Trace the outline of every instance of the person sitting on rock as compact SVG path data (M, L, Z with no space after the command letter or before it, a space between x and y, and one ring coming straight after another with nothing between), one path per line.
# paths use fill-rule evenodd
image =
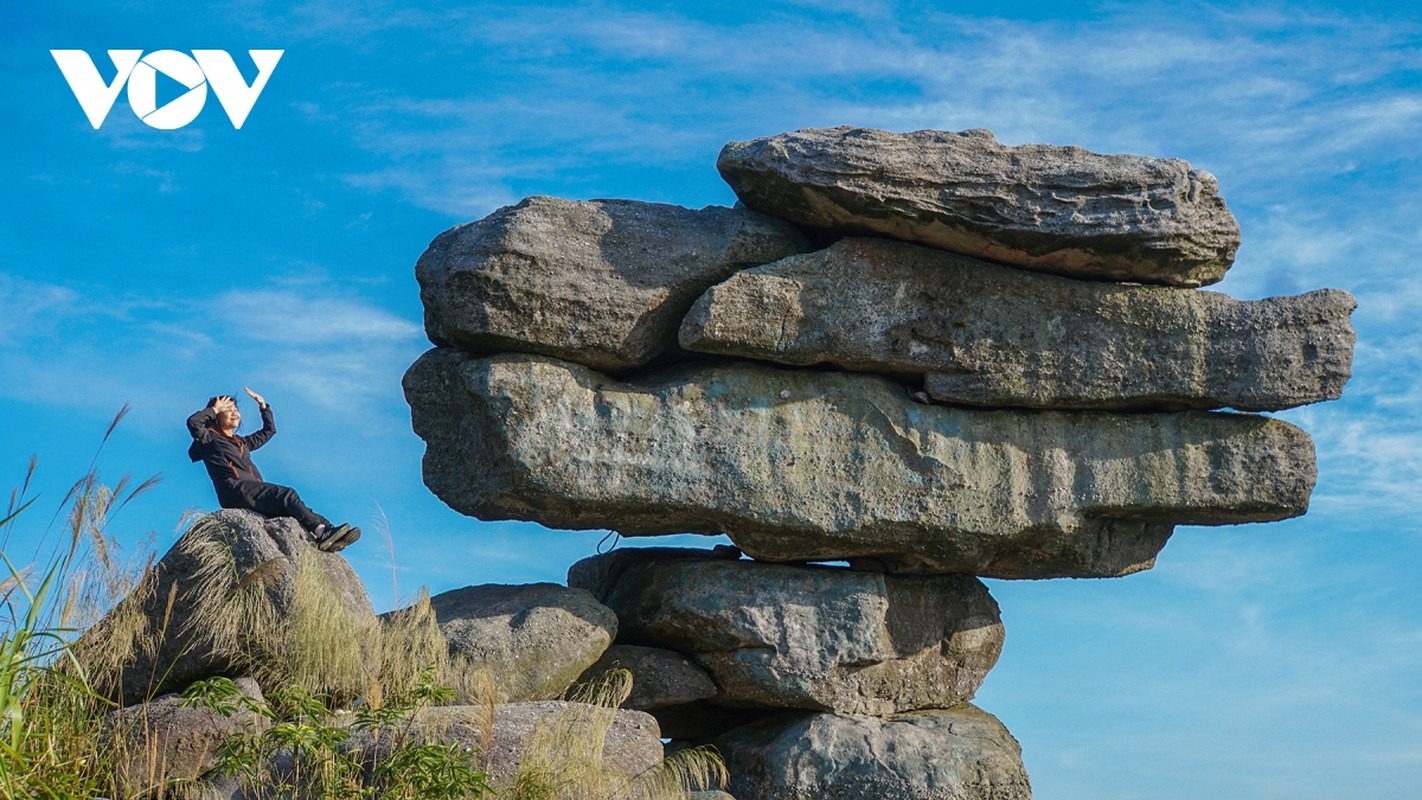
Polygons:
M245 387L247 394L258 404L263 424L260 430L245 436L235 434L242 417L232 396L220 395L209 399L207 406L191 415L186 423L193 440L188 452L190 460L204 462L215 488L219 504L225 508L249 509L267 516L291 516L311 535L313 543L322 551L337 552L360 538L360 529L346 524L334 525L326 518L312 511L292 488L266 482L252 461L250 453L262 446L276 433L272 411L262 396Z

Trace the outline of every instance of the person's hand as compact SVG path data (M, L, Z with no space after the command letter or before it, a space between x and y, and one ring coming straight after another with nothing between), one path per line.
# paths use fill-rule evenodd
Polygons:
M266 403L263 397L249 388L244 387L244 391L262 408L266 407Z
M232 410L236 408L235 400L231 396L221 395L216 397L212 405L214 411L220 413L227 410Z

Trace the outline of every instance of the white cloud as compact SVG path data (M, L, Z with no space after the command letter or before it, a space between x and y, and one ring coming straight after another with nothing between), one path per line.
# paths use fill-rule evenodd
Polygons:
M148 151L153 150L174 150L189 153L201 152L206 147L206 136L201 126L192 125L176 130L158 130L149 126L132 113L125 102L118 102L113 108L98 132L116 148L126 150Z
M870 25L842 15L816 18L770 8L750 22L705 22L678 14L607 8L557 10L535 6L492 13L484 8L403 21L429 45L444 43L497 54L497 61L477 60L468 79L484 88L476 94L403 94L371 86L338 88L322 113L341 119L355 141L387 161L387 166L347 177L350 185L398 193L421 206L464 218L516 199L510 187L609 162L637 166L709 162L723 141L798 127L850 123L902 129L992 127L1002 141L1077 143L1099 151L1186 157L1221 176L1228 197L1241 185L1278 203L1304 175L1352 170L1379 148L1401 144L1422 113L1422 97L1384 85L1408 61L1386 47L1408 37L1406 27L1360 17L1286 17L1293 35L1281 40L1279 16L1202 6L1186 17L1158 7L1121 8L1088 22L1029 22L972 18L931 12ZM509 84L477 72L493 64L522 79ZM352 31L364 30L379 4L353 14ZM1361 87L1371 96L1364 104L1353 99ZM464 86L456 74L440 86Z
M445 171L435 171L414 166L386 168L370 172L347 175L344 180L349 186L372 190L393 190L398 196L419 207L442 212L452 217L465 220L481 218L499 207L517 202L518 198L504 184L504 170L460 163Z
M403 29L430 29L461 15L456 9L440 11L410 8L408 4L373 0L338 2L331 0L312 0L273 11L268 4L252 0L228 4L228 17L234 26L282 37L284 42L336 42L349 48L370 49L382 33Z
M22 337L33 335L39 326L51 328L82 303L81 296L72 289L64 286L28 280L0 272L0 347L17 341Z
M116 173L123 176L140 175L155 180L154 190L161 194L173 192L178 188L175 182L175 174L169 170L157 170L142 164L138 164L131 162L118 162L110 168Z
M420 336L422 327L363 301L336 295L286 291L258 290L237 290L221 294L210 306L225 323L224 330L253 341L299 348L336 344L348 346L354 353L374 343L407 341Z
M279 290L236 290L211 298L157 304L143 297L109 297L94 287L71 287L0 276L0 372L8 377L0 393L26 401L109 414L125 401L141 398L156 399L135 411L133 423L159 430L171 424L172 403L181 408L216 391L236 391L243 383L273 397L284 393L322 410L343 409L380 427L404 427L406 412L400 399L398 376L427 346L421 324L402 318L347 290L308 282ZM54 334L60 319L64 320L63 337Z

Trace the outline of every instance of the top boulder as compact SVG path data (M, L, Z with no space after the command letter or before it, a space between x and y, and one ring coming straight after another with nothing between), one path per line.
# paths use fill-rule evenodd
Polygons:
M1079 278L1195 287L1218 282L1232 263L1241 237L1238 224L1219 194L1215 177L1180 160L1090 153L1082 148L1033 144L1014 147L1000 144L989 130L921 131L904 134L845 126L828 129L808 129L724 146L717 168L747 207L835 235L872 233L1044 272Z

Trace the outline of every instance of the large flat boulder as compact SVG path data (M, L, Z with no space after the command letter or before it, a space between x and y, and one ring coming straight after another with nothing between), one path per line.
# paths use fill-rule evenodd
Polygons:
M296 684L343 702L365 692L380 663L380 626L360 579L341 555L319 551L292 517L269 518L249 510L223 509L198 519L144 577L140 586L80 638L75 649L97 691L126 705L184 689L194 681L217 676L252 676L269 686Z
M504 703L558 699L585 670L595 663L616 637L619 623L614 613L585 590L545 583L525 585L485 585L465 587L430 597L430 605L453 656L451 669L488 669L492 674L495 702Z
M697 556L704 551L686 550L681 558L659 556L626 564L604 601L618 614L621 641L673 649L688 654L711 673L719 690L713 702L733 706L804 709L882 715L917 709L951 707L971 698L1002 651L1003 631L998 608L981 581L967 575L892 576L833 567L796 566Z
M1254 301L1239 301L1215 292L1078 280L1015 269L928 248L881 239L849 238L823 250L737 273L699 298L681 327L681 345L688 350L799 365L832 364L846 369L926 376L925 389L935 400L989 407L1138 409L1232 408L1252 411L1281 409L1339 397L1349 377L1354 335L1348 318L1356 303L1346 291L1332 290Z
M741 800L863 800L868 797L901 800L1030 800L1031 790L1018 742L996 718L968 704L949 710L917 712L886 718L824 714L797 715L773 718L733 730L715 741L732 777L727 791Z
M428 336L434 343L482 353L509 351L541 353L607 370L621 370L641 366L676 345L676 328L689 306L705 289L741 268L767 263L807 248L803 235L786 223L743 208L708 207L700 210L628 200L574 201L548 197L531 197L476 222L457 226L436 237L416 265Z
M725 145L716 166L746 206L806 226L840 234L872 233L1041 271L1082 278L1153 283L1192 287L1218 282L1232 263L1241 237L1238 225L1220 195L1215 177L1180 160L1091 153L1081 148L1034 144L1005 147L988 130L894 132L845 126L829 129L809 129Z
M875 557L888 568L1015 578L1113 576L1148 568L1176 524L1219 524L1283 519L1304 513L1317 471L1308 434L1286 423L1256 416L1199 412L1156 414L976 410L915 404L898 383L874 375L780 369L746 363L687 364L622 383L577 365L535 356L476 357L439 348L422 356L404 376L415 431L426 441L424 481L447 505L481 519L530 519L555 528L612 528L628 535L723 532L755 559L786 561Z

